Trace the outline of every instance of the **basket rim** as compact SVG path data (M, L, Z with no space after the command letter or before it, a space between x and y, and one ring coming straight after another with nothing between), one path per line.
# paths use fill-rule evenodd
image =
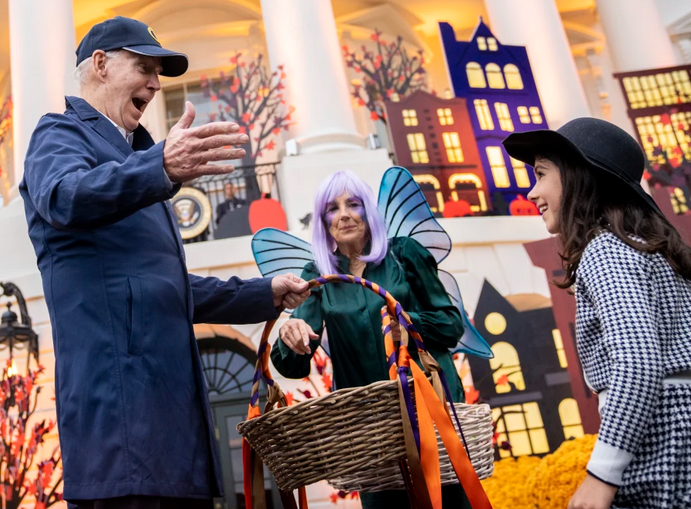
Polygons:
M241 435L244 435L243 431L251 427L253 427L269 419L272 419L286 411L298 412L304 407L326 404L329 400L360 392L367 392L388 385L398 385L398 380L381 380L362 386L339 389L322 396L307 399L298 403L282 407L276 407L261 415L251 419L247 419L237 424L236 428ZM486 403L468 404L464 402L451 402L454 404L461 404L469 406L485 407L492 408ZM410 384L413 384L412 377L409 377Z

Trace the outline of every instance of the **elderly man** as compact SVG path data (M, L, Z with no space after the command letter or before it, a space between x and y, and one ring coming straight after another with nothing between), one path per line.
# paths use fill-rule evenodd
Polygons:
M187 56L163 49L150 28L135 20L117 17L94 26L76 49L82 98L68 97L66 113L44 115L33 132L20 189L41 274L52 325L56 363L56 404L64 469L64 498L80 508L211 508L211 498L220 494L222 484L216 442L203 374L192 323L251 323L276 318L278 306L296 307L309 295L306 282L294 277L244 281L195 276L187 272L183 247L169 203L182 183L205 174L228 173L233 167L211 162L240 159L245 151L231 147L247 142L235 123L215 123L193 128L194 110L191 102L164 142L156 144L138 121L160 87L158 75L177 76L187 71Z

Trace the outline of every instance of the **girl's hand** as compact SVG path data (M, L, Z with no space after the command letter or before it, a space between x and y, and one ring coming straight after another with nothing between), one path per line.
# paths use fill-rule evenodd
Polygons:
M311 354L311 351L309 343L310 339L318 339L319 337L304 320L298 319L289 319L281 328L279 332L280 338L291 350L300 355Z
M612 503L618 488L603 482L588 474L584 480L580 485L571 499L567 509L609 509Z

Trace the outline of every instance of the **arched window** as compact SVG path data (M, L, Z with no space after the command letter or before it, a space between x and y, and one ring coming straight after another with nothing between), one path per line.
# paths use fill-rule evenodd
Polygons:
M506 81L507 87L510 89L520 90L524 88L523 82L521 77L520 72L517 66L513 64L507 64L504 68L504 73Z
M432 212L443 212L444 208L444 203L439 180L435 176L428 174L415 174L413 177L420 187L429 205Z
M485 69L487 76L487 81L490 88L495 89L504 89L505 85L504 78L501 69L496 63L491 63L486 65Z
M448 186L452 190L451 195L454 201L464 200L470 203L472 212L487 211L487 202L484 191L482 189L482 181L477 175L470 173L457 173L449 177Z
M517 353L514 347L508 343L504 342L497 342L491 347L495 357L489 360L491 368L493 372L493 379L495 383L495 389L498 394L510 392L512 389L511 385L504 380L510 382L520 391L525 390L525 385L520 363ZM486 323L488 319L495 320L499 318L492 315L499 315L503 320L503 316L498 313L490 313L486 318ZM506 378L502 377L506 374ZM491 333L490 327L488 330Z
M199 339L198 344L204 374L207 382L209 394L214 395L220 395L228 393L249 393L253 384L254 368L257 357L255 352L237 340L226 337L217 336L209 338Z
M485 80L485 76L482 68L479 63L473 62L469 62L466 66L466 71L469 84L470 88L486 88L487 84Z
M580 414L576 400L572 398L567 398L562 400L558 408L560 419L563 427L565 440L566 439L583 437L584 433Z

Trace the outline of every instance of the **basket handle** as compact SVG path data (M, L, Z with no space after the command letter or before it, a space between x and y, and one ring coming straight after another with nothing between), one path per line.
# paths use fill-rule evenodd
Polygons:
M409 367L411 360L410 356L406 354L400 355L396 339L400 337L402 344L407 347L407 338L412 337L417 348L420 360L426 373L432 376L433 386L441 398L445 399L443 385L440 377L441 369L437 362L428 351L421 336L415 329L409 316L403 309L399 302L387 291L377 284L360 277L343 274L335 274L318 277L308 282L309 289L332 283L343 283L358 284L381 296L386 303L382 310L382 327L387 347L387 357L390 379L395 380L398 374L396 369L400 366ZM275 405L286 406L285 395L273 378L269 366L270 353L269 336L277 320L271 320L266 323L260 342L252 387L249 419L261 414L258 407L260 382L263 378L268 387L265 412L272 409ZM396 317L396 323L392 322L391 317Z
M338 274L318 277L308 282L309 289L331 283L341 282L361 285L385 298L386 304L382 309L382 327L385 339L387 359L391 380L398 380L402 414L404 425L409 417L414 436L406 438L409 460L419 463L422 453L428 458L422 466L423 471L411 472L418 486L432 480L435 496L432 501L427 490L413 490L416 499L423 507L441 507L441 482L438 471L437 442L434 431L434 424L438 427L458 478L462 483L472 505L478 509L492 509L490 504L481 486L464 448L455 432L445 400L452 401L443 371L425 347L424 342L407 314L390 293L375 283L353 275ZM269 367L270 346L268 342L270 332L276 323L275 319L267 322L262 333L254 375L248 419L258 417L261 413L258 405L260 380L264 379L269 388L266 406L266 412L277 404L287 406L285 396L271 374ZM263 509L262 499L263 491L258 488L262 473L257 471L255 462L260 461L245 438L243 444L243 459L245 475L245 496L248 509ZM415 342L425 373L411 360L407 345L410 336ZM419 403L413 402L405 373L409 368L412 372L418 393ZM299 490L299 506L306 509L307 502L304 487ZM421 420L418 427L415 409L420 404L426 408L418 414ZM291 495L285 499L294 507L295 502ZM392 317L396 318L397 325L392 325ZM424 373L431 376L431 385ZM248 475L254 470L259 475ZM261 502L254 507L255 499ZM454 408L453 412L460 427Z

